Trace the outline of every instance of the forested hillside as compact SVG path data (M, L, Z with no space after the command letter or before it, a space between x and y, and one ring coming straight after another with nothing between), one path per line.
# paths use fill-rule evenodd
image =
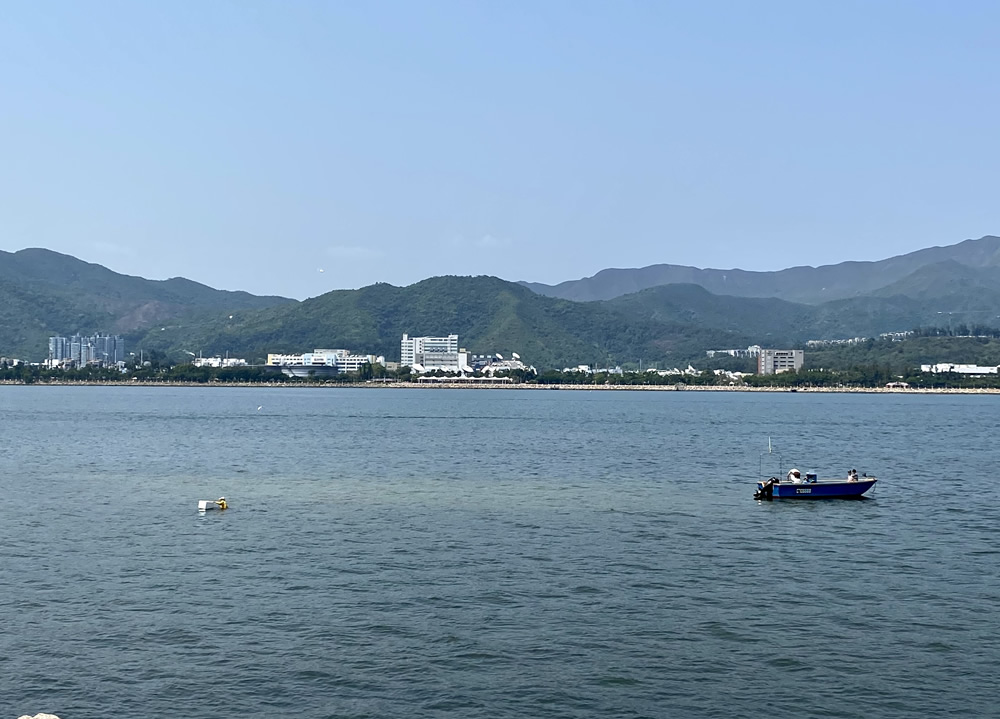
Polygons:
M987 333L1000 325L1000 272L986 239L967 245L962 256L968 260L978 252L986 264L978 268L952 259L926 264L870 294L812 304L771 297L742 297L713 293L696 284L670 284L599 302L576 302L537 294L522 285L491 277L436 277L405 287L377 284L357 290L337 290L303 302L217 290L183 279L153 281L117 274L105 268L41 249L0 254L0 355L39 361L46 356L49 335L124 333L130 349L156 351L175 361L194 354L238 356L261 363L268 353L301 353L320 348L341 348L398 361L400 336L459 334L461 346L476 354L516 352L535 367L596 366L680 366L704 363L706 350L745 348L753 344L781 348L802 346L809 340L835 340L934 327L955 334ZM935 258L948 248L932 248L924 257ZM972 357L952 361L980 361Z
M985 236L977 240L968 240L949 246L928 248L875 262L850 261L818 267L795 267L769 272L755 272L738 269L710 269L664 264L632 269L605 269L591 277L563 282L556 285L527 282L521 283L540 294L578 301L607 300L658 286L673 284L696 284L715 294L744 297L779 298L787 301L814 304L868 295L902 280L922 268L945 263L952 263L973 268L1000 267L1000 237Z
M600 365L667 357L683 360L705 354L703 347L747 343L749 335L703 328L691 323L664 317L637 320L604 303L578 303L542 297L519 285L492 277L437 277L404 288L379 284L353 291L336 291L293 305L278 307L255 313L239 313L232 319L214 317L175 323L148 333L142 340L143 346L171 353L187 351L208 354L229 353L258 361L270 353L309 351L316 348L345 348L357 352L380 354L398 361L401 334L420 335L459 334L460 344L472 353L517 352L529 363L552 368L583 363Z
M277 297L260 297L244 292L220 291L183 278L156 281L116 273L104 267L44 249L26 249L14 253L0 252L0 355L31 358L36 361L45 358L48 336L81 333L123 334L133 341L150 327L193 311L210 311L218 313L262 308L295 301Z

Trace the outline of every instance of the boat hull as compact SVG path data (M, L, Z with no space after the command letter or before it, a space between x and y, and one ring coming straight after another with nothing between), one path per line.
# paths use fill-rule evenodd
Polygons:
M870 477L852 481L819 480L815 482L802 483L798 484L781 482L773 485L773 498L792 499L861 498L867 492L873 488L877 481L875 477Z

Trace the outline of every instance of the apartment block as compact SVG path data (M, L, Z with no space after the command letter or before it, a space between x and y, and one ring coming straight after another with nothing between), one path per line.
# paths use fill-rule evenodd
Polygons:
M758 359L758 374L766 375L799 370L803 366L804 356L804 350L761 349Z

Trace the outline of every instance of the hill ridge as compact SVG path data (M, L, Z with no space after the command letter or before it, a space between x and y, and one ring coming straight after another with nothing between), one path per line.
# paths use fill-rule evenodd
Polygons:
M301 302L214 289L183 278L153 280L118 274L102 266L42 249L0 254L0 354L38 361L46 356L48 336L100 332L124 333L130 348L155 349L182 360L186 353L225 354L261 361L268 352L297 353L321 347L339 347L398 359L400 337L459 333L461 344L474 353L517 352L535 366L560 368L580 364L612 365L655 361L682 365L704 356L705 350L747 347L751 344L790 346L812 339L839 339L936 326L995 325L1000 318L1000 238L990 237L932 250L916 257L890 258L864 280L877 288L821 302L798 301L785 288L812 285L769 279L783 289L778 296L746 295L746 278L726 276L719 291L694 282L658 285L609 300L581 302L538 294L523 283L513 283L492 275L431 277L404 287L379 282L356 290L336 290ZM879 264L849 262L826 267L829 282L844 291L846 281L836 276Z
M816 267L798 266L772 271L702 268L664 263L629 269L610 268L602 270L589 277L551 285L523 281L519 283L540 294L578 301L606 300L665 284L686 283L697 284L716 294L727 294L750 297L776 297L809 304L815 304L867 294L903 278L923 266L951 259L968 266L1000 266L1000 237L987 235L977 239L968 239L953 245L931 247L877 261L849 261Z

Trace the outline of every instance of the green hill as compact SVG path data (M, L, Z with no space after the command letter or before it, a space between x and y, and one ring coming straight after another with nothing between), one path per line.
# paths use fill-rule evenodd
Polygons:
M756 344L798 344L811 339L839 339L857 337L876 337L883 333L908 331L920 326L1000 326L1000 268L976 269L949 262L926 267L874 294L813 305L790 302L774 298L737 297L713 294L698 285L665 285L606 301L627 316L691 323L703 328L741 333L753 337Z
M867 295L903 279L926 266L949 262L975 268L1000 266L1000 237L986 236L976 240L967 240L954 245L930 248L874 262L846 262L818 267L795 267L769 272L754 272L737 269L702 269L693 267L663 264L633 269L605 269L591 277L549 285L527 282L521 283L534 291L549 296L580 301L607 300L653 287L671 284L696 284L715 294L744 297L766 298L771 297L808 304L815 304Z
M870 341L849 345L830 346L807 351L804 366L808 369L822 368L840 370L862 366L888 366L893 371L899 373L917 368L924 364L952 363L957 364L977 364L983 366L1000 366L1000 339L987 337L927 337L915 336L902 341Z
M606 301L577 302L537 294L521 284L490 277L435 277L404 288L381 283L357 290L337 290L303 302L216 290L182 278L154 281L124 275L44 249L0 254L0 354L37 361L46 357L48 336L98 332L124 334L131 348L162 351L177 362L190 354L228 354L261 363L268 353L302 353L318 348L344 348L397 361L401 336L459 334L461 346L476 354L516 352L540 369L578 365L703 365L707 349L741 348L753 344L775 347L797 346L811 339L870 337L922 327L996 327L1000 322L1000 271L984 240L966 248L965 260L978 251L985 265L976 268L952 258L927 263L866 295L810 304L769 297L744 297L714 293L695 283L661 285Z
M745 298L713 294L696 284L673 284L655 287L607 301L607 305L628 316L656 321L683 323L752 337L756 343L767 341L782 344L798 341L799 328L808 326L816 320L813 307L772 298Z
M269 307L295 301L277 297L258 297L245 292L220 291L182 278L157 281L116 273L104 267L44 249L28 249L13 253L0 252L0 355L30 358L37 361L46 355L48 336L97 333L122 334L133 340L152 326L194 312L228 312Z
M517 352L528 362L540 367L574 366L581 363L599 365L654 359L684 361L704 354L704 346L748 342L746 335L702 328L690 323L668 319L634 318L605 303L578 303L540 296L519 285L492 277L450 277L431 278L407 287L378 284L354 291L336 291L296 304L222 319L180 322L150 332L142 339L142 346L176 355L180 352L227 353L260 362L268 353L303 352L318 348L346 348L356 352L379 354L398 361L402 334L423 335L459 334L460 344L472 353Z

